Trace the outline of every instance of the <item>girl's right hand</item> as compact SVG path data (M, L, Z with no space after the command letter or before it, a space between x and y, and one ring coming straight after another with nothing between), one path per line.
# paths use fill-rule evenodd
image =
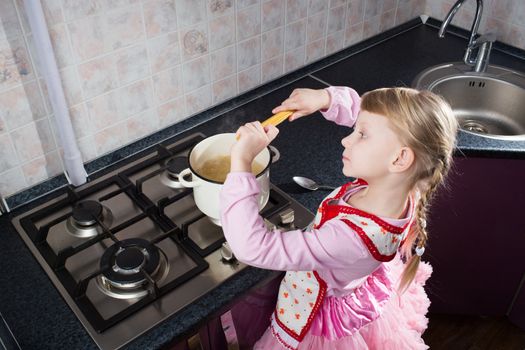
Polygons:
M243 171L250 172L251 170L251 165L254 159L277 135L279 131L274 125L269 125L264 128L258 120L241 126L237 131L238 141L233 146L231 150L231 172Z
M321 109L328 109L330 105L330 95L326 89L320 89L318 90L302 88L300 89L295 89L292 93L289 98L282 102L281 105L273 109L271 113L278 113L282 111L291 110L295 111L288 119L292 121L299 118L313 113Z

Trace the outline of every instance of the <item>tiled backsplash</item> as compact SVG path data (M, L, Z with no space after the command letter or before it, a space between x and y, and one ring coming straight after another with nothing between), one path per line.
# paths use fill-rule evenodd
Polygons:
M239 94L426 12L441 19L453 2L446 0L120 0L41 0L58 64L74 129L84 161L91 160ZM7 196L63 172L57 133L45 85L39 70L32 36L23 5L23 0L0 0L0 194ZM525 29L521 26L525 15L523 1L495 1L485 13L484 28L497 28L504 42L525 48ZM458 14L461 25L471 20L474 0Z
M58 64L75 132L84 161L88 161L165 127L230 98L422 13L425 2L412 0L398 7L396 0L137 0L41 0ZM31 32L22 0L1 0L0 9L0 194L7 196L62 172L56 129L45 85L39 70Z
M497 40L525 50L525 1L521 0L483 0L484 7L482 20L480 26L480 33L486 33L491 32L497 34ZM467 0L462 6L451 23L457 26L470 30L474 17L476 6L476 1L472 0ZM446 15L456 0L426 0L425 14L438 19L443 20Z

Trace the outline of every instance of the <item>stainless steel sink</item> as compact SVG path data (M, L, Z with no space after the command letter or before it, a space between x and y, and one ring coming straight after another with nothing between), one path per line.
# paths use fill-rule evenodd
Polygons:
M420 89L427 89L443 96L451 105L461 128L465 131L486 137L510 140L525 140L525 75L521 73L500 66L489 66L485 73L475 73L470 71L471 68L461 63L451 63L432 67L420 73L413 82L413 87Z

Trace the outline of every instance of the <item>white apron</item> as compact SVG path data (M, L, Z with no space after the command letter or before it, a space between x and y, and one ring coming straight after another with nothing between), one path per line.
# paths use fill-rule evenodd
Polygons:
M271 332L285 348L295 350L308 331L315 316L325 297L327 287L325 282L316 271L289 271L283 279L280 286L277 304L271 319ZM378 261L385 262L392 260L400 246L404 241L411 227L412 218L405 226L399 227L386 222L374 215L352 207L330 203L338 200L351 189L366 186L366 182L359 180L348 183L335 190L323 200L314 220L314 228L319 228L327 221L335 218L339 219L349 226L361 239L373 257ZM409 217L413 218L414 206L414 200L410 197Z

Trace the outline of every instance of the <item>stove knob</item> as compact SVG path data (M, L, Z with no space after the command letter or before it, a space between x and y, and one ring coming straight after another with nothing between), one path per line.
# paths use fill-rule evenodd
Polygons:
M222 246L220 251L222 259L226 262L232 262L236 259L227 241L222 244Z
M264 222L266 226L269 231L272 231L278 227L270 221L266 219L264 219Z
M291 208L287 208L287 209L279 213L281 224L285 225L289 225L293 223L295 218L294 215L294 210Z

